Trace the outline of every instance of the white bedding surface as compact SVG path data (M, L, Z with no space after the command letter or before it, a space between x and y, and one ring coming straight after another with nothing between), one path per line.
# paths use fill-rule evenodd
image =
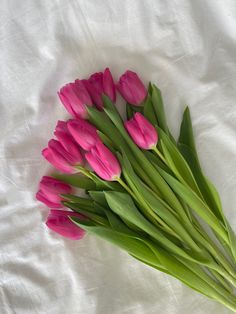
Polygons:
M89 235L79 242L66 240L50 232L43 223L48 210L34 199L39 179L49 168L40 153L51 135L57 120L69 117L57 98L56 93L60 86L79 77L85 77L90 73L109 66L117 79L126 68L138 71L145 81L152 80L161 88L165 102L170 127L177 137L182 112L186 104L190 105L197 146L204 169L219 190L227 216L236 232L236 66L236 1L225 1L151 0L147 1L83 0L30 1L2 0L0 12L0 131L0 249L0 314L151 314L161 313L172 314L226 314L230 311L191 290L175 280L135 261L125 253L108 243Z

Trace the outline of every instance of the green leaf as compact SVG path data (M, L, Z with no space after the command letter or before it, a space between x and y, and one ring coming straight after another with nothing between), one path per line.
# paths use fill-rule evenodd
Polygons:
M187 285L191 288L199 292L200 292L209 297L214 298L218 294L211 287L207 282L206 282L198 275L176 258L173 256L170 257L168 253L166 252L161 248L155 249L152 247L156 255L160 261L163 266L167 269L170 274L181 281ZM189 262L188 262L192 267L193 263Z
M94 223L103 225L107 225L108 223L106 218L100 214L100 211L98 212L95 207L89 207L83 206L83 207L78 204L71 203L67 202L63 202L64 205L69 208L76 212L80 213L84 215L93 221Z
M176 193L206 222L209 226L211 226L227 243L228 239L227 234L225 228L209 208L199 197L196 193L189 188L185 186L177 180L168 174L166 173L161 169L159 169L159 170L163 177Z
M196 157L197 157L197 154L194 139L192 125L189 107L187 106L183 114L183 117L181 125L179 139L178 138L178 143L181 143L186 145L192 150Z
M91 220L83 218L75 217L71 216L68 218L78 226L84 230L86 231L90 228L89 227L93 228L91 227L97 227L97 225Z
M153 106L152 101L150 96L148 95L147 99L145 100L143 112L145 117L148 119L151 124L153 124L153 126L157 125L158 123Z
M167 172L168 173L172 175L174 175L170 168L158 157L157 156L153 151L144 151L145 156L151 161L155 168L157 166L161 168ZM156 168L157 170L159 169L157 168Z
M164 106L162 98L161 92L153 83L152 85L152 101L158 123L158 125L168 136L172 142L176 145L176 142L169 129L167 124Z
M170 255L160 248L155 249L153 244L146 240L121 232L114 231L107 228L91 226L75 217L71 217L71 220L80 227L81 227L87 231L93 233L98 236L114 244L122 249L126 251L131 255L145 263L162 271L168 273L168 271L160 262L159 258L160 256L165 263L166 261L171 271L171 275L179 279L189 285L193 288L191 284L191 279L194 278L194 283L196 280L196 275L193 274L189 275L190 271L174 257ZM205 291L201 289L203 281L201 281L201 285L199 285L200 278L197 278L197 282L199 286L197 291L205 292ZM187 276L185 275L187 270L188 276L188 280L186 280ZM207 286L206 292L210 288Z
M158 270L163 273L168 274L166 275L173 276L161 265L159 266L158 264L158 266L154 264L153 264L150 262L145 261L138 257L134 255L130 254L130 256L131 256L142 263L147 265Z
M114 124L112 122L106 114L105 112L102 112L93 107L89 107L87 108L89 115L89 119L98 129L100 131L108 137L115 146L117 149L125 144L125 142L121 135Z
M92 199L97 203L104 207L108 207L108 206L105 196L104 191L90 191L88 192Z
M160 271L161 272L165 273L166 274L171 275L165 268L160 265L161 266L158 266L154 264L150 263L152 262L148 262L144 260L143 260L140 258L134 255L130 254L132 257L141 262L144 264L145 264Z
M165 248L173 253L177 254L189 260L194 261L199 260L197 261L204 264L209 262L205 257L200 258L193 253L195 252L189 251L190 255L183 249L177 246L166 237L163 232L158 229L151 224L138 210L134 204L134 203L129 195L123 193L112 191L108 191L110 192L105 192L106 199L110 207L115 213L121 217L126 219L147 233L161 244Z
M96 174L92 173L91 174L96 185L96 189L99 190L115 190L122 191L124 190L117 182L113 181L106 181L97 176ZM92 188L91 190L93 190Z
M215 299L231 308L235 308L235 305L229 294L222 288L218 285L196 265L190 262L184 264L178 259L171 255L160 247L157 248L155 244L138 236L129 235L124 232L119 232L103 227L94 226L89 222L81 220L75 217L71 217L71 220L80 227L89 232L91 232L100 237L116 245L136 258L149 265L164 272L169 273L193 289L211 298Z
M186 261L178 257L177 258L178 260L187 267L196 275L202 279L205 283L209 284L210 288L210 289L213 293L215 299L224 304L228 302L228 301L233 303L235 307L235 297L226 290L225 289L225 288L220 285L201 268L197 265L194 263ZM208 288L207 293L209 290Z
M192 125L190 113L188 106L184 112L181 126L178 146L182 154L188 163L193 173L204 198L212 212L218 217L224 225L227 230L228 236L228 241L221 241L225 247L225 243L231 242L229 246L233 255L236 261L236 246L235 235L233 231L228 223L223 211L219 195L216 189L212 183L205 177L201 168L196 149L194 141Z
M206 178L205 179L208 184L208 186L211 191L212 195L214 198L216 204L217 204L219 211L219 212L221 215L222 221L223 221L228 233L228 237L230 242L230 249L234 258L235 262L236 260L236 236L230 225L227 220L227 219L224 214L223 211L220 198L218 193L216 189L212 183ZM224 246L224 243L223 244Z
M75 174L69 175L63 174L53 173L52 176L57 179L64 182L76 187L87 190L92 189L90 190L96 189L96 185L95 184L92 180L85 176L81 174Z
M128 234L122 232L118 232L114 230L107 228L95 226L91 226L81 220L76 217L71 217L71 220L80 227L89 232L93 233L98 236L105 239L110 242L116 245L122 249L128 252L129 254L134 255L145 261L158 266L159 264L158 259L151 249L141 241L137 238Z
M164 221L166 225L170 227L173 232L177 234L182 240L182 241L187 243L191 248L197 252L201 252L201 250L186 230L182 225L178 218L176 217L176 213L157 195L144 184L138 177L133 170L124 152L123 157L122 166L124 175L129 184L140 201L140 202L145 204Z
M224 304L229 304L235 308L235 300L234 296L228 293L222 286L218 284L200 267L191 261L187 261L181 257L171 255L155 244L154 243L146 242L150 247L156 255L161 263L167 270L171 275L177 278L190 287L195 290L204 294L205 295L215 299Z
M144 113L143 112L143 107L141 106L135 106L131 104L127 103L126 104L126 109L127 119L131 119L136 112Z
M227 220L225 218L225 221L228 233L230 244L230 248L233 255L235 262L236 260L236 238L235 234Z
M162 130L163 129L168 135L168 127L167 125L163 102L161 92L153 83L152 85L152 101L153 105L156 115L158 122L158 124Z
M64 200L63 204L67 204L68 207L69 205L71 209L73 209L72 206L74 206L74 209L85 209L90 211L91 212L99 214L104 216L104 212L103 209L101 209L97 208L96 203L90 198L83 198L81 197L68 194L62 194L62 198L67 199L66 203ZM107 207L107 202L106 205Z
M204 175L201 168L197 154L193 134L192 124L191 119L190 112L187 106L184 112L180 130L180 134L178 142L178 147L180 151L189 165L201 192L205 200L211 209L222 222L224 221L224 216L220 200L218 194L216 190L212 184Z
M201 193L195 180L190 168L188 164L177 148L171 141L165 133L159 128L158 129L161 139L161 147L162 147L165 158L167 161L169 166L173 172L182 183L185 183L192 189L201 197L202 197Z
M219 194L212 182L206 177L204 177L210 191L212 198L213 198L218 209L221 214L220 217L221 215L224 220L225 217L223 211L221 202Z
M205 201L214 214L223 222L224 222L224 215L219 197L219 196L216 190L212 184L204 175L201 168L197 158L193 151L189 147L184 144L179 143L178 145L179 149L187 162L188 162L202 195Z
M123 232L127 234L133 234L131 230L124 224L122 220L109 209L110 210L106 210L107 219L109 220L110 225L112 229L119 232Z
M148 87L148 91L149 95L152 95L153 87L151 82L149 82Z
M63 199L73 203L76 203L87 206L93 206L93 200L92 202L91 198L85 198L78 196L70 194L62 194L60 195L64 198Z
M103 211L105 211L105 212L109 221L110 217L111 219L111 215L114 215L110 210L106 200L104 191L89 191L89 193L96 203L95 202L95 207L98 204L103 207ZM140 230L135 226L131 223L124 219L123 218L123 222L124 222L126 226L128 226L130 230L134 230L139 232Z
M233 293L232 285L231 287L230 284L226 281L224 277L220 275L217 271L213 270L209 271L212 273L213 277L215 277L218 283L222 285L221 286L225 288L228 292Z
M128 120L132 118L134 113L134 112L131 105L127 103L126 104L126 115Z
M180 221L164 203L161 199L156 196L154 196L152 192L148 191L148 190L143 184L142 186L139 190L141 195L146 201L152 210L159 216L160 216L163 221L179 236L182 241L186 244L193 250L198 253L200 253L203 257L204 253L195 242Z

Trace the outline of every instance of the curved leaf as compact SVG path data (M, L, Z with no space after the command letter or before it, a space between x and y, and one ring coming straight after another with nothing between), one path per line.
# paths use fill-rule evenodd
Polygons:
M178 195L197 213L202 219L220 235L224 241L228 242L228 238L227 233L224 227L214 214L212 212L209 208L199 197L196 193L189 188L185 186L184 185L161 169L160 170L160 171L163 177Z

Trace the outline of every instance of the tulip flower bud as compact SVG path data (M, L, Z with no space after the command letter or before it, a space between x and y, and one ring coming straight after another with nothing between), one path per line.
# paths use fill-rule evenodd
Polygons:
M63 206L61 202L64 199L59 195L62 194L70 194L72 190L72 188L67 184L60 181L49 176L44 176L41 180L39 185L39 189L36 195L37 200L38 200L43 203L47 206L51 208L62 208Z
M136 73L128 70L120 77L118 84L117 82L117 88L120 93L125 100L130 104L137 106L140 106L145 99L147 95L147 90L142 81L141 81Z
M95 147L92 148L90 152L86 153L85 156L89 164L96 173L103 179L107 181L114 181L118 178L119 178L121 173L121 169L120 165L118 161L111 151L102 143L98 142Z
M42 153L45 159L49 161L54 167L63 172L69 173L73 173L77 171L74 168L74 166L83 164L83 158L80 152L78 150L75 155L74 155L65 149L59 141L52 139L48 142L48 147L43 150Z
M140 148L148 150L151 149L157 145L158 139L158 135L156 130L153 126L142 114L138 112L134 114L133 118L125 122L125 127L129 134L133 140Z
M90 149L95 146L100 139L97 133L96 129L93 125L86 121L81 119L77 119L75 120L70 120L68 123L68 129L71 134L75 140L84 150L88 151L92 150Z
M69 131L67 126L67 122L63 121L58 121L58 122L55 129L54 134L60 142L67 152L68 151L73 156L78 156L78 159L81 155L80 149L78 145L75 141L73 137Z
M85 231L73 223L69 218L70 217L76 217L83 218L83 216L78 213L77 213L70 211L54 210L52 209L49 214L47 218L46 224L48 228L64 237L69 238L74 240L78 240L82 238L85 234Z
M88 115L87 116L87 111L86 106L92 106L92 101L88 92L86 88L81 80L77 80L73 83L66 84L64 87L62 87L58 93L58 95L62 103L70 114L75 117L79 117L83 119L86 119Z
M83 82L87 89L94 103L98 108L98 109L102 109L103 107L102 94L104 94L108 96L111 100L111 101L115 102L116 98L116 96L115 85L110 71L107 67L104 72L104 73L100 72L92 74L88 80L83 80Z

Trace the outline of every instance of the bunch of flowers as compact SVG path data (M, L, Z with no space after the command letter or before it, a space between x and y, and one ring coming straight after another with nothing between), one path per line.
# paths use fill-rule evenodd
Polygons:
M176 278L193 289L223 304L236 312L236 300L232 290L236 285L236 238L223 212L219 196L215 188L202 171L195 146L190 115L188 107L184 112L178 142L172 136L167 124L160 90L151 82L147 89L136 73L127 70L120 78L116 85L108 68L103 72L95 73L85 80L77 80L62 87L58 94L62 103L73 118L67 121L58 121L54 134L57 139L51 139L41 155L60 172L42 178L36 198L50 208L46 224L52 230L65 237L77 240L82 238L86 232L92 233L113 243L141 262ZM126 101L126 117L124 122L116 107L116 89ZM85 192L82 197L79 189Z

